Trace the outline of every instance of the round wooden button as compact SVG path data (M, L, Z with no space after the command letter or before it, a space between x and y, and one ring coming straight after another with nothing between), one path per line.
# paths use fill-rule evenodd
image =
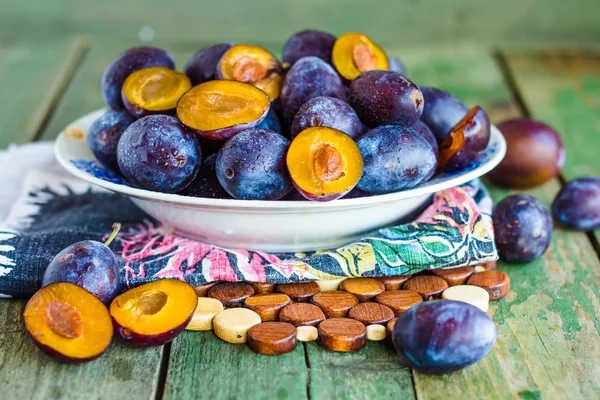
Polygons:
M190 322L185 329L190 330L205 331L213 329L213 318L224 309L223 305L220 300L206 297L199 297L197 306Z
M390 320L395 316L393 311L385 305L373 302L367 302L363 303L360 303L351 308L348 314L349 318L357 320L366 325L375 324L384 324Z
M208 294L209 297L215 298L221 301L225 307L231 308L238 307L242 307L244 300L254 294L252 287L249 284L241 282L227 282L223 283L220 283L209 289Z
M447 282L449 286L461 285L465 283L467 280L473 273L474 268L470 266L454 268L445 269L441 269L431 270L433 274L443 279Z
M490 301L495 301L504 297L508 294L510 287L510 279L506 273L498 270L490 270L482 272L475 273L468 279L467 284L481 287L488 291L490 297Z
M196 286L193 287L198 297L206 297L209 290L214 286L220 283L220 281L214 281L216 282L211 282Z
M367 325L366 330L367 340L372 341L380 341L385 339L386 337L386 328L384 325L378 324Z
M396 290L400 289L404 282L411 278L411 275L398 275L396 276L383 277L375 278L379 281L383 283L386 291Z
M394 312L395 316L398 316L411 307L422 302L423 300L422 296L418 293L410 290L395 290L384 292L378 295L375 300L379 303L389 307Z
M486 263L485 263L474 267L474 272L481 272L489 270L495 270L496 268L496 261L491 261Z
M371 278L351 278L343 281L340 286L340 289L348 292L353 294L358 297L359 302L364 302L369 300L375 297L384 291L385 287L383 283L375 279Z
M385 326L386 326L386 343L391 349L395 348L392 338L392 333L397 320L398 320L398 317L396 317L387 322Z
M338 290L341 283L343 281L348 278L339 278L341 279L325 280L321 280L315 281L319 286L320 287L320 291L334 291Z
M403 286L404 289L411 290L418 293L426 300L434 298L440 298L443 291L448 287L448 283L443 279L437 276L423 275L421 276L415 276L408 280Z
M313 281L308 282L294 283L280 284L276 285L276 291L287 295L293 300L299 302L303 302L307 301L315 294L320 291L319 285Z
M312 326L300 326L296 328L296 332L298 341L303 342L308 342L317 340L318 336L318 330L316 327Z
M315 326L324 320L325 320L325 316L322 310L314 304L306 303L294 303L284 307L279 314L279 320L283 322L287 322L297 327L306 325Z
M287 295L278 293L272 293L270 294L254 295L245 299L244 303L245 307L259 314L263 322L268 321L274 321L278 320L279 313L282 308L291 303L290 299Z
M275 288L275 284L274 283L262 282L248 282L248 283L252 288L254 290L254 294L266 294L273 293Z
M333 351L344 352L359 350L365 347L366 343L366 329L365 325L358 321L347 318L332 318L324 321L318 326L319 344L325 348Z
M293 351L297 346L296 328L291 324L283 322L265 322L252 326L247 333L248 346L255 352L260 354L273 355L283 354Z
M471 304L481 309L482 311L487 312L489 307L489 293L485 289L478 286L470 285L456 285L445 290L442 294L442 299L461 301Z
M248 309L242 308L231 308L220 312L213 318L213 327L215 335L226 342L237 344L246 343L248 330L253 326L261 323L260 316L256 313Z
M337 318L346 317L349 310L358 303L357 298L351 293L344 291L324 291L316 294L312 297L311 302L321 308L327 318Z

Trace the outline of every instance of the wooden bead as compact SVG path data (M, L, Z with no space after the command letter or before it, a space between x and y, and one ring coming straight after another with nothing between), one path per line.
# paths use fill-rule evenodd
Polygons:
M395 316L393 311L385 305L373 302L363 302L365 303L360 303L351 308L348 314L349 318L357 320L366 325L375 324L384 324L390 320Z
M395 316L398 316L411 307L422 302L423 300L422 296L418 293L410 290L395 290L384 292L378 295L375 300L379 303L389 307L394 312Z
M253 326L261 323L260 316L256 313L248 309L242 308L231 308L218 313L213 320L213 327L215 335L226 342L237 344L246 343L248 330Z
M440 298L443 291L448 287L448 283L440 277L427 275L411 277L403 286L404 289L415 291L421 295L425 300L429 300L433 298Z
M308 342L317 340L318 336L318 330L316 327L312 326L300 326L296 328L297 336L298 341L303 342Z
M456 285L445 290L442 294L442 299L461 301L471 304L481 309L482 311L487 312L489 307L489 293L483 288L472 285Z
M282 308L291 303L291 299L287 295L278 293L274 293L270 294L254 295L245 299L244 303L245 307L259 314L263 322L268 321L274 321L278 320L279 313Z
M315 326L324 320L325 320L325 316L322 310L314 304L306 303L294 303L284 307L279 314L279 320L283 322L287 322L297 327L306 325Z
M359 302L364 302L369 300L375 297L384 291L385 287L383 283L375 279L371 278L351 278L343 281L340 286L341 289L353 294L358 298Z
M185 329L190 330L202 331L213 330L213 320L216 315L224 309L223 305L219 300L206 297L199 297L197 306L190 322Z
M489 270L495 270L496 268L496 261L491 261L486 263L485 263L474 267L474 272L481 272Z
M338 290L341 283L343 281L348 278L339 278L341 279L327 280L321 280L315 281L319 286L320 287L320 291L334 291Z
M293 300L299 302L303 302L307 301L315 294L320 291L319 285L313 281L308 282L294 283L280 284L276 285L276 291L287 295Z
M283 322L264 322L251 327L248 332L248 344L252 351L260 354L273 355L285 354L294 350L297 346L296 328L291 324Z
M275 284L274 283L262 282L248 282L248 283L252 288L254 290L254 294L266 294L273 293L275 288Z
M467 280L473 273L474 268L470 266L455 268L443 269L437 269L431 271L432 274L439 277L443 279L447 282L449 286L461 285L465 283Z
M337 318L346 317L349 310L358 303L357 298L351 293L344 291L324 291L316 294L312 297L311 302L321 308L327 318Z
M487 271L481 272L473 274L468 280L467 284L481 287L488 291L490 297L490 301L495 301L504 297L508 294L510 287L510 279L506 273L498 270L491 270Z
M396 317L387 322L385 326L386 326L386 345L393 349L395 348L394 343L393 345L392 335L396 322L398 319L398 317Z
M347 318L332 318L324 321L318 326L319 344L325 348L334 351L343 352L347 352L359 350L365 347L366 343L366 329L365 325L358 321Z
M208 292L208 296L220 300L224 306L229 308L242 307L244 300L254 294L252 287L246 283L240 282L226 282L215 285Z
M366 330L367 340L372 341L381 341L385 339L386 337L386 328L384 325L378 324L367 325Z
M206 297L209 290L214 286L220 283L220 281L214 281L216 282L211 282L196 286L193 287L198 297Z
M396 276L383 277L375 278L379 281L383 283L386 291L396 290L400 289L404 282L411 278L411 275L398 275Z

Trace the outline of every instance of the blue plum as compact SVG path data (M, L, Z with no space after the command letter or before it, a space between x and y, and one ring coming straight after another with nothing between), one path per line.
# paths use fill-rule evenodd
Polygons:
M218 181L216 173L216 164L217 154L212 154L204 160L196 177L183 191L179 193L181 195L195 197L222 199L231 198Z
M397 58L388 56L388 65L389 63L388 69L393 72L406 76L406 68L404 64Z
M424 138L432 147L437 158L439 152L439 146L435 136L427 125L421 121L417 121L412 128Z
M117 157L117 146L122 134L136 119L124 110L115 110L109 109L92 124L87 134L87 141L90 149L98 161L105 167L115 172L119 172Z
M263 129L252 129L241 132L227 141L218 154L216 164L217 177L223 188L234 198L246 200L279 200L292 190L293 186L286 167L286 154L290 144L289 140L274 131Z
M367 132L358 140L357 144L363 157L363 174L357 186L361 190L374 194L380 194L394 192L414 187L432 176L437 164L434 150L425 139L413 129L394 125L387 125L378 127Z
M330 64L331 64L331 57L333 46L336 40L336 37L325 32L314 30L307 30L296 33L283 46L282 57L283 62L288 63L290 66L303 57L313 56L317 57Z
M268 113L264 120L255 128L260 129L266 129L271 130L283 135L283 131L281 123L279 118L275 109L276 107L272 104Z
M589 231L600 228L600 178L596 177L583 177L571 181L564 186L557 195L552 205L552 212L559 224L567 228L584 231Z
M442 142L450 132L455 125L467 114L468 108L459 99L448 93L435 88L422 86L421 89L425 103L421 119L431 130L436 137L438 142Z
M223 54L232 47L233 43L219 43L201 50L196 53L192 57L187 63L184 70L185 74L190 78L193 86L215 79L216 67Z
M336 98L323 96L319 96L312 99L303 104L297 113L294 119L291 130L292 138L296 137L300 132L310 127L317 126L323 126L337 129L345 133L352 138L356 140L361 134L363 129L362 124L355 111L345 102Z
M496 341L497 333L496 327L493 321L485 312L470 304L458 301L444 300L435 300L421 303L410 308L400 315L394 326L392 338L395 347L398 353L407 360L411 367L420 372L430 374L444 374L459 370L469 366L483 358L491 349Z
M157 114L141 118L128 127L123 134L117 148L117 157L120 170L129 183L144 189L168 193L175 193L182 190L193 181L199 169L201 160L201 150L195 135L187 131L184 127L175 117Z
M523 194L515 194L505 198L497 204L493 211L493 221L497 248L501 259L510 263L524 263L532 261L540 257L547 249L551 241L553 226L552 216L546 206L539 200L529 195Z

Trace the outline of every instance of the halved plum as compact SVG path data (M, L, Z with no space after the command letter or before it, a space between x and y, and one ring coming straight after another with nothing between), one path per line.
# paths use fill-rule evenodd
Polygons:
M267 50L262 47L244 44L235 44L224 53L216 67L216 75L217 79L235 80L253 85L264 91L269 97L273 101L279 97L283 80L281 64L275 56Z
M316 201L330 201L342 197L356 186L361 176L363 169L363 162L361 154L355 142L345 133L333 128L323 127L311 127L303 131L295 137L288 151L286 162L294 185L305 198Z
M202 49L192 56L186 65L184 71L191 81L193 86L215 79L216 66L224 53L234 44L232 43L221 43Z
M44 352L57 360L69 363L80 363L90 361L99 357L104 352L111 342L113 334L113 326L106 306L96 297L84 289L74 284L66 282L60 282L47 285L36 292L27 303L24 312L25 328L35 344Z
M129 75L125 81L122 88L122 100L126 108L130 114L137 118L152 114L173 114L178 101L183 94L191 88L191 83L189 78L184 74L168 68L162 67L151 67L136 71Z
M231 138L241 131L255 127L264 120L270 108L270 99L263 91L251 85L237 81L222 80L207 82L194 87L184 94L180 99L176 107L177 116L184 125L206 139L220 141Z
M346 33L338 38L333 46L332 55L333 64L340 75L347 80L352 80L362 73L371 70L388 70L389 66L387 57L384 51L367 36L361 33Z
M115 328L122 338L133 345L140 346L160 346L172 340L183 331L192 318L197 305L197 296L194 288L185 282L174 279L163 279L148 283L127 291L116 297L110 305L110 312Z

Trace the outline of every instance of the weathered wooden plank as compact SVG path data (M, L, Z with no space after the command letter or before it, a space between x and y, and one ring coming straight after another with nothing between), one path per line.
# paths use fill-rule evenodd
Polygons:
M81 40L70 40L56 42L23 44L17 44L3 49L0 55L0 108L4 117L0 119L0 148L5 148L11 143L25 143L32 140L43 126L49 113L63 90L70 80L71 75L77 66L84 44Z
M255 354L245 345L234 345L221 341L211 332L198 332L186 331L172 342L171 355L164 395L164 399L231 399L242 398L251 400L258 399L307 399L308 374L305 362L303 347L301 343L293 352L278 356L268 356Z
M0 387L2 391L1 398L7 400L44 399L154 399L162 348L139 349L130 347L115 339L105 355L98 359L89 363L76 366L59 363L39 351L26 334L21 316L26 301L2 299L0 303Z

